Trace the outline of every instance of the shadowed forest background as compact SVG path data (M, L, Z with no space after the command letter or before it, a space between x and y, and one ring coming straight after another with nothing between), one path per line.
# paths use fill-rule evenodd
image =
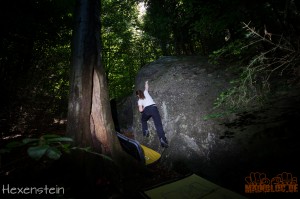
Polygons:
M207 57L213 65L221 63L234 72L238 78L231 81L231 89L225 91L213 102L215 107L227 107L230 112L248 110L250 104L260 106L271 97L275 90L287 91L299 86L300 69L299 64L300 2L293 0L264 0L258 1L216 0L212 1L192 0L148 0L144 1L132 0L101 0L99 21L100 22L99 43L94 45L100 46L101 65L105 72L109 101L120 101L133 93L136 75L141 68L163 56L182 56L199 55ZM20 163L25 167L36 165L37 170L46 169L55 162L65 163L59 158L64 154L70 153L77 146L76 156L83 157L82 151L90 150L89 145L78 143L78 135L74 146L72 145L71 132L67 132L69 94L75 91L70 88L73 49L74 45L74 31L76 27L76 8L80 7L80 1L70 0L34 0L24 1L18 0L8 2L0 8L0 93L1 98L0 121L0 168L1 179L11 172L14 177L8 180L18 179L18 174L28 170L20 168ZM104 163L99 167L104 168L102 172L113 173L110 161ZM97 153L108 159L116 157L111 153L105 153L102 148ZM94 192L109 195L115 192L107 189L99 191L95 188ZM111 188L104 177L99 184ZM211 114L208 119L225 116ZM56 181L69 184L61 179L53 179L52 184ZM67 162L75 165L78 163L71 158ZM171 172L165 179L173 177ZM28 144L34 147L28 150ZM82 169L80 164L76 169ZM95 176L91 173L86 176Z

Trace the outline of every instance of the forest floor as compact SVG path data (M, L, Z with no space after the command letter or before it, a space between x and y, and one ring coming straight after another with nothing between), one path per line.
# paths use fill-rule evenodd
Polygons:
M180 178L182 175L174 171L171 171L161 165L159 161L150 165L146 166L141 170L136 172L133 171L125 176L121 177L120 172L116 166L106 159L93 154L78 150L69 154L63 154L59 160L51 160L48 158L43 158L37 161L29 157L27 153L28 146L21 146L15 148L9 152L0 154L0 184L2 189L0 193L1 198L42 198L70 198L144 198L142 192L150 187ZM9 143L21 142L25 138L22 136L17 136L11 139L1 140L1 148ZM43 188L43 193L24 194L23 190L27 187L37 189ZM52 134L64 135L65 131L64 127L60 127L56 129L51 128L48 132ZM57 192L54 194L45 193L44 187L53 188L57 191L62 187L65 192ZM10 187L10 192L6 188Z

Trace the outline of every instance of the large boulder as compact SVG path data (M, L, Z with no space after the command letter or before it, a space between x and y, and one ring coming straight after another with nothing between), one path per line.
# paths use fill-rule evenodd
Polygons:
M220 125L220 121L214 120L206 120L205 117L212 113L213 103L223 90L227 88L231 75L225 71L222 67L214 65L208 63L207 59L203 57L189 56L191 57L163 57L152 63L142 68L139 72L136 79L136 89L144 90L144 84L147 79L149 82L149 92L158 106L164 128L170 147L167 149L161 148L152 119L148 120L149 129L151 133L149 138L144 138L142 134L140 116L137 107L137 100L134 93L133 100L133 131L136 140L164 154L161 161L169 168L176 169L185 172L194 171L192 172L205 171L209 168L215 168L211 165L217 163L220 156L223 156L226 151L232 153L232 140L220 139L224 132L224 127Z
M262 108L215 119L207 119L209 115L223 111L213 109L214 103L218 96L230 86L229 82L235 78L224 66L210 65L205 57L190 56L188 57L163 57L152 63L143 67L137 75L135 89L143 90L145 81L149 80L149 92L156 103L160 112L164 129L170 146L166 149L161 147L156 132L152 118L148 122L151 137L143 137L141 127L140 114L137 107L137 99L134 92L124 103L119 114L120 127L129 129L134 133L134 139L162 154L160 163L168 168L181 173L195 173L222 185L243 192L246 177L249 173L254 171L273 172L274 175L287 170L291 172L298 171L299 165L293 155L300 152L297 142L299 136L294 129L299 122L300 103L299 92L284 93L270 102Z

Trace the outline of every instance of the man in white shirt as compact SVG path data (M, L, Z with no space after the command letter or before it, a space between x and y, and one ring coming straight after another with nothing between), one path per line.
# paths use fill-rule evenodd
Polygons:
M144 92L140 90L136 90L136 94L139 100L138 101L138 106L139 110L142 115L141 118L143 135L147 137L149 136L147 121L152 117L154 122L155 127L162 147L168 148L168 142L165 136L165 132L164 132L160 115L157 107L154 101L150 95L148 91L149 87L148 82L147 80L145 83L145 88Z

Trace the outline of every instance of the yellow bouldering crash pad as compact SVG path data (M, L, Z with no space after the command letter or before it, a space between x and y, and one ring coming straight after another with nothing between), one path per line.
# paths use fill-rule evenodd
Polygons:
M125 151L137 160L141 162L146 165L152 164L153 163L160 159L161 155L161 154L150 148L140 144L138 141L127 137L124 135L117 132L117 135L119 139L121 145L124 151Z
M153 163L160 159L161 155L161 154L155 151L154 150L143 145L141 145L142 150L143 149L145 160L145 164L148 165Z

